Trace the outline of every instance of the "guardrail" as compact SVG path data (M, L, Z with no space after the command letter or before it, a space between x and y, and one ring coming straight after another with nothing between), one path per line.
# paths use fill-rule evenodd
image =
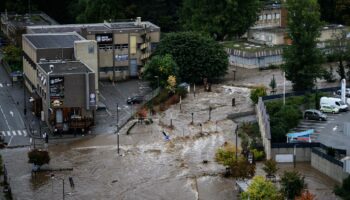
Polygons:
M285 93L285 97L300 96L305 95L307 93L316 93L316 90L311 90L309 91L305 91L295 92ZM276 99L280 99L283 98L283 93L281 94L276 94L272 95L264 96L262 98L263 101ZM318 92L332 92L336 91L340 89L340 87L331 87L327 88L323 88L317 89Z
M329 155L328 155L317 148L312 148L312 153L314 153L330 162L339 166L343 168L343 162Z

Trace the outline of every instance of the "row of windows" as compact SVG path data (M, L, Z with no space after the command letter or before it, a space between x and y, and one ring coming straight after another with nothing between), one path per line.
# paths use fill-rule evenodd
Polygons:
M280 14L279 13L276 13L272 14L264 14L259 16L259 20L269 20L280 19Z

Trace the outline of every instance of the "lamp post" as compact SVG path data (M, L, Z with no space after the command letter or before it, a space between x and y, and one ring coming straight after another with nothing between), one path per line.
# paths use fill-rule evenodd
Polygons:
M26 110L26 98L25 83L25 75L23 72L23 87L24 99L23 97L24 108L23 112L26 117L27 108Z
M157 78L157 88L159 88L159 76L154 76L154 78Z
M235 137L236 135L235 140L235 144L236 148L235 146L236 150L235 155L236 161L237 163L238 155L238 146L237 148L238 144L238 125L237 123L235 130Z
M119 143L119 106L117 103L117 148L118 156L120 152Z

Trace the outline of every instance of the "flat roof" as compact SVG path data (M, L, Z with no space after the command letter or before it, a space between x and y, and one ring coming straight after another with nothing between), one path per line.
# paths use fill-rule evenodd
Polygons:
M39 67L41 68L47 73L51 71L50 66L52 65L54 66L51 75L55 75L74 74L82 74L94 72L92 70L83 63L79 61L64 61L62 62L52 62L38 63Z
M34 47L34 48L39 49L48 48L46 49L55 48L73 48L74 46L74 41L85 40L85 39L78 34L76 33L46 33L44 34L24 34L23 37L27 39Z
M69 24L65 25L37 26L28 26L27 28L27 32L30 33L40 33L67 32L71 32L76 31L74 32L82 33L83 28L84 29L88 32L111 32L115 30L120 31L137 30L141 30L146 29L151 32L154 31L158 31L161 29L160 28L152 23L147 21L142 21L139 25L134 22L113 22L109 23L107 22L103 23L87 24Z
M40 12L42 13L21 14L9 13L1 13L1 18L11 24L16 27L23 28L27 26L44 25L57 25L58 23L54 20L44 13Z

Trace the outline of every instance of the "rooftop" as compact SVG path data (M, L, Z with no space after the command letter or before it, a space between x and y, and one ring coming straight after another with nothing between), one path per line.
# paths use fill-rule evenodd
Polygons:
M75 33L55 33L35 34L24 34L22 38L26 38L36 49L40 49L47 48L45 49L56 48L73 48L74 46L74 41L80 40L84 40L84 38L80 36L80 35L74 32Z
M154 31L158 31L161 29L160 28L152 23L147 21L143 21L138 24L135 22L114 22L110 23L106 22L105 23L87 24L69 24L65 25L37 26L31 26L27 27L27 32L30 33L42 33L65 32L73 32L73 31L77 32L81 34L84 30L90 34L92 32L107 32L118 31L123 32L121 31L136 30L142 30L146 29L151 32Z
M55 75L72 74L84 74L90 72L94 72L84 64L79 61L73 61L67 62L61 61L63 62L56 62L38 63L38 65L47 73L51 71L50 67L51 65L54 66L52 71L51 75Z
M7 21L9 24L18 28L25 28L26 26L45 25L57 25L58 23L54 20L44 13L36 13L20 15L21 14L7 13L1 13L1 16L2 20Z

